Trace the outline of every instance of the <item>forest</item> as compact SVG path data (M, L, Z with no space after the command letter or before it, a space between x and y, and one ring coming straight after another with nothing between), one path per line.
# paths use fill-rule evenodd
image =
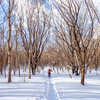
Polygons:
M8 82L9 84L12 80L11 75L12 70L14 75L15 75L17 71L19 73L19 77L21 76L20 71L22 68L24 72L28 67L28 71L29 79L31 78L31 75L35 75L36 71L40 72L39 71L39 68L44 69L44 67L48 66L59 69L63 71L64 70L63 68L67 69L70 78L72 74L78 75L82 76L80 81L83 86L84 84L85 78L85 74L86 74L88 69L91 74L91 69L100 70L100 7L96 6L93 0L39 0L0 0L0 76L4 75L6 78L6 70L8 70ZM72 73L70 73L70 69L71 71Z

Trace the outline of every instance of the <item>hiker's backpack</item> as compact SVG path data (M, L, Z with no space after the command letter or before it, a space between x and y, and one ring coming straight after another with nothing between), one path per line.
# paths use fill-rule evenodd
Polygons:
M50 73L50 69L49 68L48 73Z

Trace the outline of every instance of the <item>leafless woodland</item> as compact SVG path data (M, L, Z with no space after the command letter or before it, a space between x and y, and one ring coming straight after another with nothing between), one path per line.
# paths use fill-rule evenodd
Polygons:
M93 2L92 0L51 0L49 3L49 9L43 5L47 2L44 0L40 0L40 3L36 0L28 0L19 6L19 0L0 0L0 12L1 16L0 21L0 76L3 75L6 77L6 70L8 67L8 83L12 81L11 76L12 70L15 75L18 70L19 76L21 78L20 69L23 69L23 71L29 70L29 78L31 78L31 75L35 75L35 72L38 71L38 67L39 67L43 70L44 67L49 66L53 68L51 69L54 69L54 67L63 71L65 70L63 68L67 69L68 73L71 78L71 74L80 75L81 77L81 84L84 85L85 81L85 75L88 69L91 73L92 68L96 70L100 69L100 12L100 8L96 7ZM71 69L72 73L69 72Z

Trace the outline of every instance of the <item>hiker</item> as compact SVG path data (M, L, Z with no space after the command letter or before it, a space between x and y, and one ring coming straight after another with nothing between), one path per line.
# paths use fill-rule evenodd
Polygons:
M51 72L50 68L49 70L48 68L48 76L50 79Z

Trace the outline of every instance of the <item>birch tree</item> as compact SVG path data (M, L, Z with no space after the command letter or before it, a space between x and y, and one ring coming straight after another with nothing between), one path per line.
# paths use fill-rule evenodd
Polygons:
M11 43L12 29L12 25L14 21L14 17L13 12L15 8L15 0L6 0L4 1L0 4L3 11L5 15L5 17L8 21L8 30L7 35L8 33L7 46L8 60L8 83L12 82L11 81ZM6 4L6 9L5 7ZM1 1L0 0L0 2L1 2Z

